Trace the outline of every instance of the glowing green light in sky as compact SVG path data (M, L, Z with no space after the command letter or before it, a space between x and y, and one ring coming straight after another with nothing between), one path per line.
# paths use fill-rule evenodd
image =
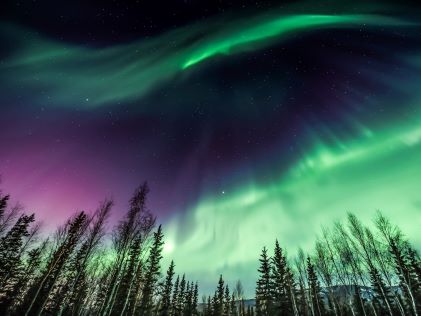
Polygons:
M421 121L414 119L371 134L363 133L359 137L334 146L320 142L315 144L310 152L295 163L286 174L280 176L277 181L265 183L250 182L241 184L229 193L205 197L199 204L191 209L189 215L189 225L179 225L185 219L176 217L167 226L167 238L171 246L167 251L167 257L175 260L180 268L190 272L193 278L209 275L205 282L212 284L219 273L223 273L227 280L232 283L238 279L249 280L251 288L258 262L257 257L262 246L272 247L276 237L292 256L300 245L309 250L313 245L315 237L319 232L321 225L327 225L336 220L345 218L346 212L351 211L358 215L365 223L369 223L377 210L381 210L397 224L402 227L417 247L421 244L421 236L418 231L421 226L421 181ZM190 227L188 232L178 232L179 227Z
M35 96L45 103L55 105L81 105L88 107L133 100L141 98L167 80L173 78L185 70L220 54L233 54L257 49L286 39L289 35L324 28L379 26L407 26L406 22L379 15L363 14L350 14L328 15L321 14L273 15L250 17L228 21L210 21L185 27L151 39L143 39L133 43L104 48L90 48L51 41L3 26L8 34L22 41L10 58L4 60L0 67L6 92L25 88L29 91L35 91Z
M300 32L308 29L312 30L323 27L339 27L342 25L356 26L357 25L361 27L367 24L374 25L401 24L396 21L384 17L371 15L293 15L291 16L285 16L277 17L263 21L255 25L251 24L239 29L233 29L230 34L221 34L201 45L183 65L184 69L219 54L228 54L241 51L241 46L248 44L256 46L262 41L273 41L278 40L286 35L291 32Z

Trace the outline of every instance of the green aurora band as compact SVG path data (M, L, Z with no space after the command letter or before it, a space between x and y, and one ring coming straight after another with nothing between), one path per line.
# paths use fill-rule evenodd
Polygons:
M380 210L402 228L407 235L418 248L421 244L421 236L419 232L421 225L421 163L421 122L418 118L375 133L362 132L360 137L334 146L318 143L310 153L291 167L289 171L275 181L267 183L257 183L250 181L223 195L209 196L203 199L183 217L176 217L166 225L166 258L174 259L180 270L189 271L189 277L205 279L210 288L220 273L232 284L238 279L253 282L258 263L258 256L263 245L272 249L276 237L293 257L298 246L311 251L316 236L320 231L321 225L329 225L338 220L345 220L347 212L353 212L368 225L374 217L376 212ZM178 231L179 227L189 227L188 232ZM187 218L189 225L180 225ZM250 290L253 283L246 284Z
M38 91L42 102L54 105L68 105L83 104L87 107L133 101L141 98L171 78L183 79L181 74L218 55L229 55L259 49L286 39L290 36L306 31L312 31L324 28L349 28L403 26L410 23L389 17L376 14L330 14L277 14L269 14L227 21L213 20L184 27L151 39L143 39L136 42L105 48L90 48L51 41L11 26L4 25L3 29L15 39L25 39L17 47L11 58L4 60L0 67L7 92L25 88L31 91Z

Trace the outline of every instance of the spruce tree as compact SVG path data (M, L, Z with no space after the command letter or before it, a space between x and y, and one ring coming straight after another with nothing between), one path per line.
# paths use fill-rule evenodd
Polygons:
M199 296L198 290L199 292L198 286L198 282L196 282L194 286L193 292L192 303L192 307L193 315L195 315L197 314L198 300L198 294Z
M179 276L177 276L174 286L172 298L171 303L171 311L172 309L171 315L176 316L180 315L180 312L178 308L178 303L179 289L179 285L180 279L179 281Z
M175 265L173 261L171 261L170 265L167 271L167 273L163 287L162 292L161 306L160 307L159 314L163 316L167 316L171 315L171 296L173 284L174 271Z
M177 310L178 310L180 315L182 315L184 311L184 307L186 291L186 283L185 274L183 274L179 284L179 287L177 301Z
M235 295L233 292L231 296L230 307L230 312L231 316L237 316L237 308L236 304Z
M258 270L259 274L259 278L257 282L256 291L256 316L265 316L270 315L273 310L273 303L271 287L271 271L270 260L267 254L267 249L264 247L261 254L260 260L260 266Z
M390 250L395 264L396 274L399 278L400 282L400 287L404 295L404 299L405 305L408 310L415 315L417 315L417 304L416 300L417 284L416 276L413 272L408 258L401 244L399 238L395 238L390 240Z
M89 262L95 251L98 247L105 234L105 225L111 211L113 204L112 200L105 200L99 208L89 220L88 232L86 238L74 257L70 259L69 272L69 279L68 290L64 299L60 303L60 307L57 316L61 315L64 313L77 314L82 304L81 300L85 296L87 272Z
M140 252L142 239L141 240L141 236L137 236L130 245L127 262L126 266L124 270L123 275L120 281L120 284L117 290L115 303L112 309L112 313L111 314L115 315L124 314L127 308L128 300L131 291L133 286L135 275L136 270L139 263Z
M147 239L155 223L155 219L146 207L146 197L149 191L147 183L144 184L137 188L130 201L130 206L129 210L125 216L124 220L120 221L114 233L113 243L116 253L116 259L114 260L110 278L106 293L101 307L99 312L104 316L108 316L113 310L119 290L123 276L126 271L128 256L133 242L139 235L143 236L143 240ZM138 265L133 286L134 288L130 295L131 301L129 305L130 313L136 313L137 301L133 302L133 296L137 297L140 290L140 279L141 265Z
M28 232L29 225L35 220L34 214L28 215L22 214L15 224L5 236L0 239L0 293L7 290L13 285L7 283L15 278L22 264L22 247L24 243L24 238L29 236L29 230Z
M421 261L419 256L415 249L411 248L413 247L408 247L408 258L412 275L413 275L413 282L414 282L413 286L416 290L415 292L416 306L418 315L421 315Z
M221 316L221 312L220 305L218 299L217 291L216 290L211 300L211 304L212 308L211 308L213 316Z
M37 248L32 249L28 251L26 260L25 264L21 263L17 274L12 278L14 278L13 282L10 282L9 286L5 287L2 292L5 294L0 300L0 315L7 314L8 312L11 314L16 314L16 310L18 306L22 303L21 300L24 295L36 277L36 273L40 270L42 256L46 247L47 241L41 243Z
M0 193L0 221L2 221L5 213L8 201L10 198L10 196L9 195L1 196L1 191Z
M224 281L222 277L222 275L220 275L217 288L215 295L215 299L213 313L215 316L219 316L223 315L224 307L224 292L225 288L224 285Z
M26 315L40 315L43 310L51 291L60 275L68 259L73 252L86 228L87 222L87 217L85 213L81 211L74 219L70 220L66 227L64 238L59 246L52 256L47 266L38 280L27 294L24 305L22 306L24 311L22 314Z
M207 301L205 312L205 316L212 316L213 314L212 305L211 298L212 297L208 296Z
M158 280L160 273L160 261L162 257L163 241L163 236L161 224L157 230L154 234L153 241L148 259L146 265L145 277L142 291L140 307L139 311L141 315L147 316L152 315L153 309L153 296L156 284Z
M373 291L373 302L375 306L379 310L381 315L388 315L393 316L393 312L394 308L392 304L392 300L390 290L386 285L383 280L379 272L376 268L372 267L369 272L370 274L371 284Z
M307 269L309 288L310 300L311 308L315 316L321 316L325 314L325 309L323 300L322 295L320 283L317 276L314 265L312 263L310 257L307 257Z
M420 286L421 282L421 260L416 250L411 247L408 247L408 256L411 267L411 269L415 275L416 277L418 286Z
M186 315L190 315L191 311L191 301L192 295L190 282L188 280L186 284L185 294L183 300L183 315L188 316Z
M282 249L279 245L277 239L275 243L274 256L272 260L271 289L273 300L273 308L272 315L293 315L293 306L291 294L291 287L294 285L290 283L292 282L292 275L285 256Z
M9 220L7 217L6 212L7 207L10 196L8 195L2 196L0 190L0 236L2 236L6 230L7 226L8 226Z
M229 288L227 284L225 288L224 299L223 314L224 316L228 316L230 315L231 307L231 298Z

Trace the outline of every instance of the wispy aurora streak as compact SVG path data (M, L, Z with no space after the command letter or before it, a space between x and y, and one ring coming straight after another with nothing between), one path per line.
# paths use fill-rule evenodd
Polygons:
M256 257L263 245L272 248L275 237L294 255L298 246L310 250L321 227L336 220L344 220L347 211L355 212L367 225L373 218L377 209L389 217L407 233L416 246L421 244L421 236L418 231L421 226L421 198L419 193L421 189L421 121L417 118L371 134L363 130L360 137L335 145L328 145L322 142L315 145L312 151L294 164L286 174L279 176L277 181L266 183L248 182L228 194L206 197L196 206L191 209L187 217L190 230L185 233L178 231L186 217L176 217L167 227L167 258L174 258L178 265L189 271L195 277L203 279L203 275L209 275L205 282L210 288L216 276L221 272L232 284L237 279L248 280L247 287L252 289L257 262Z
M363 26L367 24L372 25L387 25L394 24L398 25L402 23L385 17L372 15L308 15L300 15L284 16L264 21L256 25L249 26L245 25L241 28L232 31L231 36L220 34L208 43L205 43L196 50L192 54L183 65L184 69L194 65L207 59L219 54L228 54L235 53L250 49L251 44L253 49L259 46L259 42L264 41L260 45L265 44L267 45L279 39L284 39L287 34L291 33L330 27L335 28L343 26Z
M3 81L10 86L5 90L27 89L38 91L39 98L52 104L71 105L83 103L87 106L97 106L139 99L152 90L158 88L163 82L180 74L185 70L218 55L224 54L229 55L258 49L286 39L290 35L326 28L377 26L393 26L408 25L405 22L385 16L368 14L343 14L335 15L313 14L303 14L299 15L272 15L238 19L231 22L212 21L183 28L149 40L140 40L134 43L105 48L90 48L67 45L33 36L29 39L30 35L22 36L24 31L8 30L9 34L15 34L16 38L26 38L11 59L5 61L2 67Z

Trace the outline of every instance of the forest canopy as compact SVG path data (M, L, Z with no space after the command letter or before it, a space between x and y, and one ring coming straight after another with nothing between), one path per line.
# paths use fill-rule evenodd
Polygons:
M146 206L146 198L149 190L146 182L134 191L126 214L110 232L107 223L114 201L104 200L92 215L82 211L75 214L48 236L40 233L41 225L36 222L35 214L28 214L19 208L10 206L10 196L0 192L0 315L202 315L206 316L263 315L379 315L421 315L421 263L419 255L401 230L378 212L374 221L374 231L350 212L345 223L337 222L330 228L323 228L320 236L315 241L314 253L307 253L299 249L297 258L288 258L281 240L274 239L273 249L264 247L259 258L258 278L254 297L245 297L241 281L229 286L220 275L214 294L201 293L197 280L188 280L185 274L176 273L176 264L172 260L166 272L162 271L164 228L156 225L156 218Z

